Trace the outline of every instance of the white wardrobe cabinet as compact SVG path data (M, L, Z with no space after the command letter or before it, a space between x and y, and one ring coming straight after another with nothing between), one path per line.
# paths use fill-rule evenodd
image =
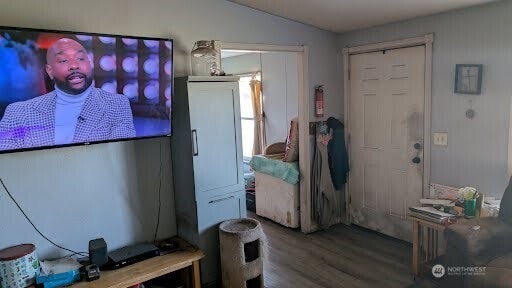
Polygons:
M201 262L202 283L215 285L220 277L218 234L218 224L225 220L246 217L245 190L243 172L243 162L241 138L241 120L237 77L217 77L189 76L175 79L175 92L173 101L171 146L172 156L174 187L178 235L188 241L204 250L206 256Z

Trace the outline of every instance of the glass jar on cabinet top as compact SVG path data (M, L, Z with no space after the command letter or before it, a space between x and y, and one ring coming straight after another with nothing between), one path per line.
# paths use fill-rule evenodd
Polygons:
M192 51L191 52L191 57L192 75L197 76L211 76L218 75L220 68L220 52L215 46L215 40L202 40L196 42Z

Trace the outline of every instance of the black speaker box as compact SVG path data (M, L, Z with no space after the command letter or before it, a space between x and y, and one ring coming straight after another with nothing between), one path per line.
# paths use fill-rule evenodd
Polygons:
M99 238L99 239L90 240L89 243L89 257L91 264L96 264L99 268L108 262L107 245L104 239L103 238Z

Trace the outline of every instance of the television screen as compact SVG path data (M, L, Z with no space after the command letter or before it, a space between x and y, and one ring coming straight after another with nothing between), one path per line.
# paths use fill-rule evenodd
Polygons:
M173 60L173 40L140 37L42 30L35 29L0 27L0 153L54 147L163 136L171 135L171 111Z

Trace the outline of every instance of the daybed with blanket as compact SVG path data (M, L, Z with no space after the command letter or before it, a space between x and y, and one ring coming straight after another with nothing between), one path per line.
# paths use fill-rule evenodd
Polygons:
M256 155L252 157L250 164L255 173L256 207L256 214L270 219L287 227L296 228L300 226L300 216L299 209L300 205L299 198L299 171L298 162L283 162L282 158L274 157L270 155Z

